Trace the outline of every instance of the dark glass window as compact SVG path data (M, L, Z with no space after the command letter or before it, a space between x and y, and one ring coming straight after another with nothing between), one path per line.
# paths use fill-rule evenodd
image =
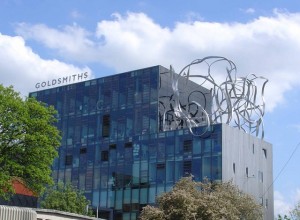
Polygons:
M130 212L131 210L131 204L123 204L123 211L126 212Z
M103 115L102 130L102 136L105 137L109 137L110 133L110 115Z
M110 144L109 147L110 150L115 149L116 149L116 144Z
M211 177L211 157L207 156L206 156L202 158L202 178L206 178L210 179Z
M183 171L185 172L183 172L185 176L187 176L191 174L192 166L192 162L190 161L184 161L183 167Z
M108 161L109 156L109 152L107 151L102 151L101 154L101 161Z
M164 169L165 168L165 164L157 164L157 169Z
M160 163L156 165L157 171L157 183L163 183L165 180L165 165L164 163Z
M133 147L132 146L132 142L127 142L129 143L125 143L125 148Z
M65 165L72 165L73 157L72 155L67 155L65 158Z
M203 145L204 149L203 152L205 153L209 153L210 155L211 151L211 141L212 143L211 139L206 139L204 142L204 147Z
M191 152L192 150L193 143L192 140L185 140L183 144L183 148L185 153Z
M109 153L109 161L111 166L116 165L117 161L117 152L115 148L110 148Z
M192 166L192 173L194 177L192 178L196 181L202 181L202 176L201 169L202 163L201 158L195 158L197 159L193 159Z
M93 168L87 168L86 175L86 184L85 186L86 190L92 190L93 184L92 186L93 182Z
M157 160L164 160L165 156L165 147L164 143L158 143L157 152Z
M86 154L87 152L87 148L80 148L80 154Z
M124 154L124 158L127 162L132 160L132 143L129 148L128 146L126 147L125 145Z

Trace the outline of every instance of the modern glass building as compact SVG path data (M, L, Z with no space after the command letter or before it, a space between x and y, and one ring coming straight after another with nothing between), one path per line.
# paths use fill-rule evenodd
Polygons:
M211 125L204 135L196 136L190 133L185 121L175 123L173 104L174 100L169 70L161 66L152 67L45 90L30 93L30 96L55 107L58 112L58 120L57 125L63 136L58 158L54 161L52 174L55 181L70 182L85 192L86 197L91 201L94 208L98 207L99 217L118 220L137 220L140 211L145 205L155 203L156 196L171 189L175 182L179 180L182 176L193 175L195 179L200 181L204 178L215 180L227 180L231 179L244 190L254 195L269 210L273 210L273 193L264 193L272 180L272 152L271 145L243 132L223 124ZM182 77L179 81L179 88L183 91L180 95L180 106L195 116L201 114L198 108L187 101L191 98L199 102L208 112L211 105L210 91ZM204 126L195 128L199 133L208 128ZM269 155L264 159L258 152L264 152ZM257 177L251 179L250 174Z

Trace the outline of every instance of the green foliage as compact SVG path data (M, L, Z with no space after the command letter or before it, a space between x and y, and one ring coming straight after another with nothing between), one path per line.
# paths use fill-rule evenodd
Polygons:
M283 217L280 215L279 214L277 220L292 220L288 217L286 216L288 215L284 215Z
M290 213L291 217L291 219L299 220L300 218L300 202L298 202L298 203L295 207Z
M193 181L191 177L184 177L174 187L172 191L163 194L157 198L157 207L147 206L143 208L140 217L141 220L189 220L193 219L202 220L227 219L235 220L244 219L255 220L262 219L262 211L261 206L256 203L250 196L242 192L230 182L220 183L213 183L206 180L202 183Z
M71 185L71 183L67 183L65 186L61 181L57 185L52 188L46 190L44 197L42 198L41 205L42 208L58 210L85 215L90 213L86 213L86 208L90 203L90 201L86 199L86 198L83 193L76 188Z
M11 182L15 178L21 179L25 185L38 195L43 191L46 185L52 183L51 172L51 165L54 159L58 155L57 151L61 138L58 129L53 125L56 121L55 114L57 113L53 107L47 107L32 98L27 98L23 100L18 93L14 91L12 87L5 87L0 84L0 197L8 199L10 194L14 192Z
M277 217L277 220L300 220L300 202L298 202L298 203L289 213L289 215L285 215L283 216L279 214Z

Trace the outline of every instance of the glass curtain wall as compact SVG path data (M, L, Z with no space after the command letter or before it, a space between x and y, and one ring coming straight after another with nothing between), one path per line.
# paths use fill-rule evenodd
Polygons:
M153 67L88 81L32 93L29 95L41 101L54 106L58 112L58 120L57 125L63 136L58 158L54 162L52 176L55 182L60 181L69 182L84 191L88 199L92 202L92 206L101 210L113 210L114 219L130 220L137 219L140 211L146 204L155 204L155 197L163 192L171 190L174 183L182 177L192 174L197 181L207 177L216 180L221 180L221 126L215 125L208 136L202 138L191 135L187 129L160 131L160 119L158 111L163 106L169 105L168 100L158 98L162 91L170 93L168 85L160 91L160 73L167 70L159 66Z

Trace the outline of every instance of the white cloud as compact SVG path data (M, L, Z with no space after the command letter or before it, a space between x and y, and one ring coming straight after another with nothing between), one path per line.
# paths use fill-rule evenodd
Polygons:
M249 8L245 9L242 9L240 10L247 14L254 14L256 12L254 8Z
M293 206L292 207L291 203L287 202L283 195L278 191L275 191L274 194L274 216L277 217L279 213L282 216L287 215L288 217L290 210L291 210Z
M300 189L298 188L294 189L296 190L287 190L285 194L284 195L280 192L275 190L274 193L274 216L277 217L279 213L282 216L286 215L288 216L290 215L290 211L294 209L297 203L298 204L300 201Z
M186 16L187 22L193 22L197 20L204 20L204 19L199 13L192 11L191 11L187 13Z
M27 39L33 39L43 44L50 49L54 49L58 51L59 55L69 60L74 60L79 62L83 62L96 61L98 51L96 50L96 46L94 42L87 38L91 35L89 32L75 24L71 26L66 26L61 30L50 28L43 24L32 25L24 23L19 23L16 29L16 33Z
M28 47L26 46L23 37L13 37L0 34L0 81L3 85L8 86L13 83L14 88L18 91L24 96L28 96L28 93L35 90L35 83L49 80L64 76L68 76L74 74L78 74L86 71L90 73L92 72L88 67L81 68L55 60L45 60L40 57L36 54Z
M76 10L72 10L70 14L70 16L74 19L78 19L82 17L81 13Z
M295 199L296 203L300 202L300 189L298 188L297 187L295 195Z
M137 13L129 13L127 17L123 17L118 14L114 14L115 20L111 21L102 21L98 23L96 35L97 34L97 38L104 39L104 43L101 48L102 54L104 54L102 61L115 68L118 70L136 68L160 64L163 61L169 61L171 57L167 57L168 51L167 44L172 36L170 30L167 28L163 28L154 22L143 13L135 14Z
M196 21L192 22L178 22L173 29L163 27L156 23L148 16L142 13L129 13L125 16L114 14L113 19L100 21L97 25L94 35L78 26L67 26L62 29L55 29L42 25L31 25L23 24L18 27L18 33L27 38L34 39L41 42L48 47L57 50L61 56L65 56L68 59L81 60L85 62L100 62L120 71L124 71L159 64L168 67L171 63L177 71L193 60L211 55L225 56L236 63L239 75L244 76L251 72L269 79L266 91L267 110L271 110L283 102L285 92L300 85L300 78L298 62L300 50L300 14L292 14L285 12L274 11L274 15L270 17L260 17L247 23L223 23Z

